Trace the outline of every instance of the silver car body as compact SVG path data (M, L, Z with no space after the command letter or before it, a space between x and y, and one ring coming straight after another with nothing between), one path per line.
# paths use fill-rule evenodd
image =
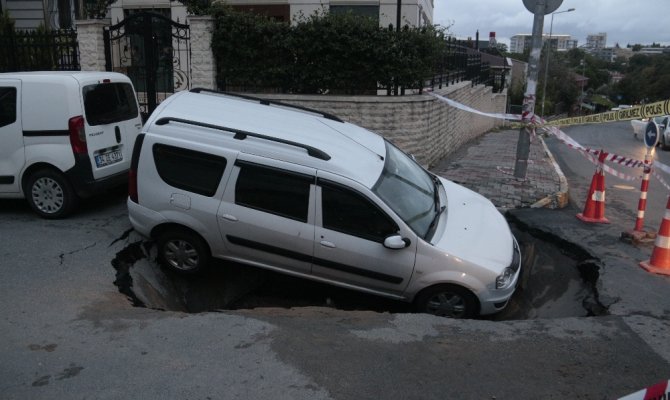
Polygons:
M481 314L493 313L503 309L514 291L520 272L520 254L515 240L505 219L485 197L445 179L437 177L438 206L444 207L429 235L418 232L414 222L409 224L395 212L404 204L412 205L420 200L411 197L397 200L395 206L380 198L380 178L391 159L407 164L428 183L434 177L378 135L357 126L304 111L239 99L221 94L180 92L165 100L151 116L143 128L141 150L137 150L137 201L128 199L130 222L139 233L150 236L167 223L184 226L196 232L205 239L213 257L229 260L387 297L411 302L422 289L444 283L465 287L477 297ZM248 166L259 166L307 178L309 200L304 220L289 218L240 204L236 197L241 172ZM166 145L214 155L227 160L218 184L211 195L204 196L174 187L164 181L157 170L151 149ZM325 218L332 218L333 211L324 216L323 195L339 189L359 195L397 227L397 231L387 241L371 240L326 227ZM310 156L305 149L284 143L243 136L245 131L318 149L326 153L329 159ZM495 283L505 272L507 279L502 287ZM209 127L225 127L228 133ZM435 215L431 208L428 217ZM409 182L412 187L421 184Z

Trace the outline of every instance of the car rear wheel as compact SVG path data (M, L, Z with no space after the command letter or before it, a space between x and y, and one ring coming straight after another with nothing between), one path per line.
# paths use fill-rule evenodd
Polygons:
M203 239L196 234L185 230L170 230L159 235L157 239L158 257L161 264L176 272L186 274L192 274L202 270L208 265L211 257L208 247Z
M478 302L475 296L468 290L462 287L448 284L444 284L427 288L418 295L415 301L415 307L418 312L431 314L433 315L452 318L470 318L475 317L478 313Z
M42 169L34 173L29 177L25 191L25 195L32 209L39 215L44 218L53 219L62 218L68 215L74 208L78 200L77 196L72 187L64 175L57 171L49 169Z

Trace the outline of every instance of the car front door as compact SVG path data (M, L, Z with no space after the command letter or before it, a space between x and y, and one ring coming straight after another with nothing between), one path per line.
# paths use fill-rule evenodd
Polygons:
M365 188L338 176L319 171L317 180L316 201L317 205L314 260L312 272L315 276L389 294L400 295L408 284L414 269L417 245L417 240L413 232L390 216L390 211L383 203L373 200L373 195ZM399 249L392 249L384 246L385 238L399 235L406 241L406 247Z
M217 215L220 231L227 250L227 258L271 269L306 274L310 274L314 243L314 212L315 170L248 155L241 155L236 162Z
M20 80L10 79L0 79L0 193L19 193L21 189L19 175L25 163L25 156L23 138L22 125L20 116L21 114L21 84Z

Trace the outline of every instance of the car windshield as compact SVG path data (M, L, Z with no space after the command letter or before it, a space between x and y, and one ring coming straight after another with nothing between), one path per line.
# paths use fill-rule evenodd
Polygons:
M437 185L428 172L406 154L388 142L386 142L386 156L384 168L378 180L372 190L418 235L425 238L432 227L436 215L441 211L438 202L439 196L436 195Z

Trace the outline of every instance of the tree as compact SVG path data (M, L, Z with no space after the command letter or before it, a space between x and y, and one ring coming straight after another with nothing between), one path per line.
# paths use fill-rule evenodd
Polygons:
M665 100L670 98L670 55L666 54L650 56L649 55L637 54L630 58L626 71L626 75L616 87L615 89L626 103L654 102L655 101Z

